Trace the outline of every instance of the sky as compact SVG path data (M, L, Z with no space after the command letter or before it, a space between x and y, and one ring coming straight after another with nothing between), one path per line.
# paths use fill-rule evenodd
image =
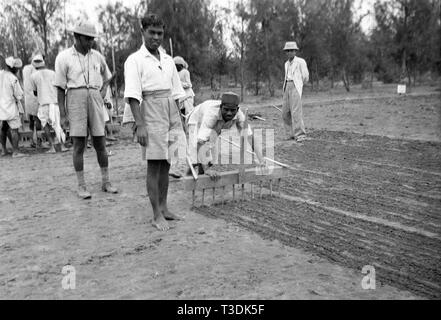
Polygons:
M73 13L83 10L88 14L93 23L97 23L98 21L97 15L95 9L99 5L105 5L110 2L111 3L117 2L114 0L66 0L67 7L66 8L68 13L70 13L75 16ZM361 8L358 14L361 15L365 13L370 10L372 11L374 0L355 0L355 6ZM372 16L366 16L362 22L362 27L365 32L369 32L373 27L373 21L374 21ZM212 0L212 3L217 6L223 7L235 5L233 4L239 0ZM139 3L139 0L123 0L124 5L132 8Z

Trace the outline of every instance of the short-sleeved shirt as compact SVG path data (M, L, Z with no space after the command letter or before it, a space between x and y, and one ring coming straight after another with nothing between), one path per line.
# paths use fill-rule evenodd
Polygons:
M193 89L192 90L192 85L190 77L190 73L187 69L183 68L180 72L179 70L179 75L181 82L186 94L186 97L194 97L195 95Z
M37 96L38 102L40 106L48 104L54 104L58 103L57 100L57 90L54 84L55 80L55 72L51 70L47 69L40 69L32 74L31 79L32 90L37 92Z
M125 81L125 90L124 95L126 102L131 98L138 100L141 104L143 92L171 91L171 97L175 100L186 97L186 95L181 83L179 77L176 67L172 58L161 50L159 50L160 58L159 60L147 50L144 44L140 49L129 56L124 65Z
M245 129L245 115L239 108L239 110L233 119L227 122L223 119L220 108L221 102L220 100L208 100L195 107L189 117L188 124L192 124L197 125L198 129L197 134L197 138L198 142L207 142L210 138L213 132L217 135L221 134L222 130L227 130L235 127L239 130ZM248 124L248 134L252 135L251 127Z
M66 89L86 87L89 83L89 87L100 90L102 87L104 82L111 78L111 73L105 61L105 58L97 51L92 49L85 55L83 55L76 50L74 46L72 46L57 55L55 63L55 86Z
M37 114L38 104L37 98L34 95L31 83L31 75L37 70L30 64L25 66L24 66L22 71L23 75L23 85L25 104L25 109L27 113L32 114Z
M0 70L0 120L13 120L19 116L20 110L19 104L24 94L19 82L18 78L12 73L6 70Z

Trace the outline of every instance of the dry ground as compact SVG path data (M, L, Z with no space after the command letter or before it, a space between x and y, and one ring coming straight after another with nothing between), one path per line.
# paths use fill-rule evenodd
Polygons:
M190 194L183 191L179 182L171 183L170 208L186 217L185 221L172 224L172 229L165 233L157 231L150 225L151 211L145 192L145 164L141 161L139 147L125 139L110 148L115 154L110 160L112 180L122 190L118 196L110 196L99 191L99 171L93 151L88 150L85 159L86 180L93 194L92 200L79 201L74 194L75 180L70 153L53 155L37 154L17 160L0 158L0 298L23 299L93 299L186 299L414 299L440 297L440 227L439 204L441 198L440 143L440 95L434 88L425 88L404 97L396 97L392 91L326 95L305 95L305 120L312 139L301 145L282 142L283 135L276 135L276 158L288 162L299 170L282 183L283 199L265 197L224 208L217 207L190 209ZM269 104L280 104L280 98L260 101L249 99L246 105L266 118L265 122L253 122L254 127L275 128L281 134L279 113ZM361 266L372 263L377 269L377 290L361 289ZM76 267L76 290L62 290L62 267L68 264Z

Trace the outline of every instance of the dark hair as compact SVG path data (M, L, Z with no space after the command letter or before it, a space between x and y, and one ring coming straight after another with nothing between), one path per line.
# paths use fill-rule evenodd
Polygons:
M145 30L150 26L156 27L160 27L165 28L165 25L163 21L158 15L154 14L147 14L141 21L142 29Z

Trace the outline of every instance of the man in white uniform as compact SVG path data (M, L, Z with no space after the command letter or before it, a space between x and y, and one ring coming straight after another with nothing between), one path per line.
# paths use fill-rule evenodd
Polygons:
M293 139L300 142L306 139L306 132L303 117L301 97L302 97L303 84L309 80L309 74L306 62L305 60L296 56L297 52L299 49L296 42L286 42L284 49L288 58L288 59L285 63L285 76L283 88L283 98L282 117L287 134L289 139Z
M147 164L147 190L153 210L153 224L157 229L164 231L170 229L167 220L179 220L179 217L169 211L167 203L170 163L173 157L170 146L176 144L183 144L185 150L185 136L180 118L177 102L180 98L185 97L185 92L181 84L178 73L172 58L159 49L164 36L164 23L158 16L151 14L141 20L144 43L138 51L129 56L125 63L125 98L130 107L136 123L138 142L146 148ZM184 152L177 157L186 157Z

